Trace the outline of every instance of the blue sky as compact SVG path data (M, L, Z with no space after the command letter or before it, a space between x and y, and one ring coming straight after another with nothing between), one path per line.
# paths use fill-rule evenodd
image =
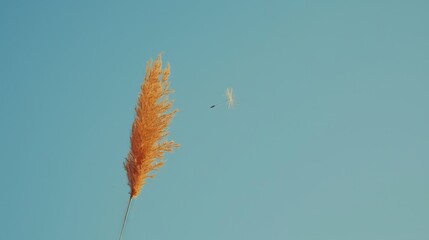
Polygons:
M1 161L0 176L0 224L3 239L117 239L128 198L127 180L122 165L129 148L129 135L140 84L143 80L146 61L162 52L164 61L171 64L175 103L180 110L170 127L170 138L181 144L181 148L166 157L167 163L153 180L148 181L141 194L133 203L123 239L250 239L334 240L339 239L427 239L429 222L429 127L428 92L429 84L429 18L428 1L109 1L2 1L0 5L0 157ZM226 87L234 88L237 104L236 109L228 110L224 104L209 110L210 105L223 101Z

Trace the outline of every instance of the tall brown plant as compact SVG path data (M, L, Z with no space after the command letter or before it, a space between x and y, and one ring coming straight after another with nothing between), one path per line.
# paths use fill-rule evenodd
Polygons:
M168 134L167 128L178 109L170 111L174 102L168 98L173 91L169 88L169 83L168 78L170 74L170 68L168 64L166 68L162 69L162 59L160 54L155 61L150 60L146 66L146 73L137 104L135 108L136 115L132 127L130 141L130 150L124 165L128 178L128 184L130 187L130 196L122 227L120 237L121 240L130 205L132 200L137 197L145 184L147 178L154 178L152 171L157 170L164 165L164 153L173 151L173 149L180 146L173 141L165 141Z

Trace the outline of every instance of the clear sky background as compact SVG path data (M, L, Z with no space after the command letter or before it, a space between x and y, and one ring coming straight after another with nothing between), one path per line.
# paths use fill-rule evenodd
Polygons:
M167 163L154 180L149 180L141 194L133 203L123 240L143 239L230 240L288 239L293 240L429 239L429 26L429 1L385 1L0 1L0 239L118 239L129 190L122 165L129 149L129 135L139 88L144 76L146 61L162 52L165 61L171 64L175 103L180 110L170 127L170 138L183 145L176 152L166 155ZM209 110L210 105L223 101L226 87L233 87L238 106L230 111L224 104Z

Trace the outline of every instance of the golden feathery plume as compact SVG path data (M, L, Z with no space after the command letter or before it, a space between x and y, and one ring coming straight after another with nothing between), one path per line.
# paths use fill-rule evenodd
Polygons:
M130 206L132 199L137 197L145 183L147 178L153 178L154 176L151 172L160 168L164 165L164 153L173 151L173 149L180 146L173 141L165 141L168 134L167 128L178 109L170 111L174 101L169 99L169 95L174 91L169 88L169 83L168 78L170 74L170 69L169 65L164 69L162 69L162 62L161 55L154 61L150 60L146 66L146 73L137 104L135 108L136 115L132 127L130 142L131 144L129 153L124 165L128 178L128 184L130 187L130 196L121 231L120 238L121 239Z

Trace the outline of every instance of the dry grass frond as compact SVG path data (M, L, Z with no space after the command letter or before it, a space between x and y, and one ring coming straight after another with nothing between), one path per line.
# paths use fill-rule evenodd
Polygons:
M161 54L154 62L150 60L146 66L146 73L137 104L135 108L136 115L132 127L130 140L131 146L128 156L124 165L128 178L128 183L130 187L130 198L134 198L138 196L147 178L153 177L151 172L160 168L164 165L164 153L173 151L173 149L180 146L172 141L165 140L168 134L167 128L178 109L170 111L174 102L168 98L173 91L169 88L169 83L168 79L170 72L169 64L165 69L162 69L162 63Z

